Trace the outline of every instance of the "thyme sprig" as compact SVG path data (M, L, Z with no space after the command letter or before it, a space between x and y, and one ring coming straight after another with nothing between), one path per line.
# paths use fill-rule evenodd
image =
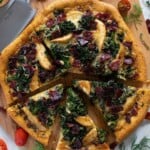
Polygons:
M140 143L135 142L137 141L137 137L135 136L132 141L131 144L130 149L133 150L149 150L150 148L150 139L146 137L144 137L138 142ZM126 143L123 143L119 145L119 150L127 150L125 144Z
M150 148L150 139L146 137L142 138L140 142L137 144L135 143L137 138L135 136L135 138L132 143L131 145L131 149L134 150L149 150Z
M148 0L146 1L147 7L150 7L150 1Z
M44 146L40 143L36 141L36 142L35 146L33 150L45 150Z
M142 14L142 10L139 4L135 3L134 5L133 3L133 8L131 12L130 12L128 16L126 16L125 21L128 23L134 23L136 27L136 24L141 24L142 20L140 18Z

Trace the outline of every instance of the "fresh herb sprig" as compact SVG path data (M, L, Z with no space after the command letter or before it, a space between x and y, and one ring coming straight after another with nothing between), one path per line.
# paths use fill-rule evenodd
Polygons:
M150 1L148 0L146 1L147 7L150 7Z
M129 15L125 18L125 21L128 23L134 23L136 27L136 24L140 24L142 21L140 18L142 14L142 10L140 6L138 5L140 4L133 4L133 8Z
M35 146L33 150L45 150L44 146L40 143L36 141Z

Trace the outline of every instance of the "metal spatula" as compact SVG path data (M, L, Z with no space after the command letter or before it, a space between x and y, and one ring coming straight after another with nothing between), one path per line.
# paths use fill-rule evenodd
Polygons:
M4 8L1 9L0 7L0 51L5 47L13 40L17 37L17 36L25 27L31 20L35 14L35 10L33 10L27 1L28 0L12 0L11 3L7 4L10 6L5 6L5 10Z

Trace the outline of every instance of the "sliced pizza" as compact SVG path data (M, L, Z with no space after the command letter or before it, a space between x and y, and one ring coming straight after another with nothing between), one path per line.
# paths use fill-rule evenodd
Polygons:
M88 114L86 106L82 100L82 99L72 88L68 88L70 89L67 89L67 94L66 103L64 107L62 107L60 112L62 113L60 114L61 120L61 131L59 140L57 145L56 150L60 150L83 149L85 148L89 150L105 150L109 149L109 147L107 143L106 145L107 137L107 132L103 129L97 129L96 125Z
M117 81L110 80L110 81L103 82L99 81L92 81L80 80L75 82L75 87L77 87L83 91L89 97L90 101L90 102L94 103L98 110L102 112L103 114L104 119L106 122L110 130L114 131L114 133L116 137L116 141L120 143L120 142L134 130L144 118L149 106L149 102L150 90L148 89L135 89L137 88L131 86L127 86L124 84Z
M63 85L61 84L59 84L45 91L39 93L31 97L27 100L25 104L17 103L17 104L12 106L7 109L8 115L20 126L25 130L35 139L46 146L48 145L49 137L51 136L53 124L56 116L57 114L57 109L62 99L63 93Z

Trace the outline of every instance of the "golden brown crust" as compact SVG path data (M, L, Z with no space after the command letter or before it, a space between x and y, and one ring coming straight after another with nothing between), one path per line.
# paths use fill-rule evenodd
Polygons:
M122 121L121 124L122 128L119 130L115 131L115 134L117 142L119 142L119 143L128 136L131 132L137 128L138 125L139 127L140 122L144 119L148 109L150 101L150 90L146 89L140 89L139 91L138 89L137 95L138 101L137 99L138 107L138 112L137 116L133 116L131 119L131 123L128 123L124 120L120 120ZM120 125L120 122L119 123Z
M48 145L49 138L51 134L51 128L41 131L39 130L40 131L36 131L32 128L29 128L26 121L24 120L23 116L19 115L18 116L18 112L17 107L13 106L11 108L10 106L7 110L8 115L21 127L27 132L35 139L46 146Z

